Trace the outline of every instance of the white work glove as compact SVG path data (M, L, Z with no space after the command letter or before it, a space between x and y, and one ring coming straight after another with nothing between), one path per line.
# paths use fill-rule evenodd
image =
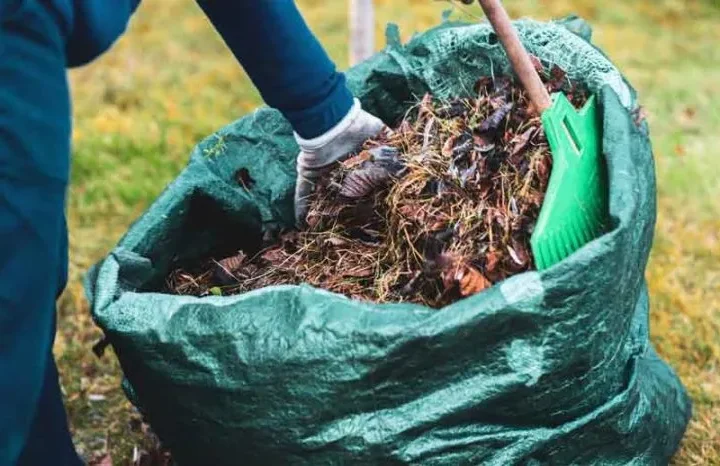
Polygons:
M322 177L330 172L336 163L343 161L359 148L369 139L379 135L386 126L381 120L363 110L359 100L355 99L354 105L346 116L334 127L324 134L316 138L308 140L301 138L296 132L295 137L301 149L300 153L297 159L297 179L295 195L295 219L298 227L304 227L309 205L309 197L315 187L315 183Z

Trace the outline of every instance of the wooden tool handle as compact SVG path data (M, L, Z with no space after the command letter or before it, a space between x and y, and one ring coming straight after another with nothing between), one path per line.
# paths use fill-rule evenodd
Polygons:
M551 98L530 59L528 52L520 41L518 36L505 9L499 0L479 0L481 7L504 47L514 70L528 94L533 105L540 114L551 106Z

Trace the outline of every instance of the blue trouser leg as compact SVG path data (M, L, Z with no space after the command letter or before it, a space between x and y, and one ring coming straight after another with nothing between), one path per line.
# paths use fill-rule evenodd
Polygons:
M68 429L68 424L65 409L63 405L56 366L51 353L49 354L45 374L45 379L30 432L17 466L37 466L46 465L79 466L83 464L77 456Z
M47 9L47 1L5 2L0 20L0 465L16 465L22 455L22 466L77 466L80 462L72 447L51 351L55 328L55 301L66 280L67 260L67 241L64 214L65 196L69 171L70 111L68 87L65 69L64 40L55 17Z
M313 138L320 135L335 125L347 114L353 103L353 96L347 88L344 75L336 71L335 66L304 21L293 0L198 0L200 5L246 71L268 105L279 110L291 123L295 131L305 138Z

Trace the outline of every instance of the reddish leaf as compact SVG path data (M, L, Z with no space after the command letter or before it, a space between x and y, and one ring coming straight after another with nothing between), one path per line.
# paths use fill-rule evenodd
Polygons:
M363 163L367 161L372 159L372 155L368 150L364 150L358 154L349 158L342 162L342 165L347 169L353 169L359 167Z
M453 151L457 138L457 136L453 135L446 140L442 148L441 152L443 156L448 158L452 157Z
M566 76L566 72L556 65L554 65L551 70L551 76L548 82L547 86L550 92L557 92L561 90L565 82Z
M490 287L491 285L490 281L476 269L473 266L465 266L460 268L455 278L460 283L460 291L463 296L469 296L480 292Z
M272 264L277 264L281 262L285 259L286 255L281 247L274 247L262 253L261 258L266 261Z
M494 272L496 268L499 261L499 256L495 250L490 250L486 255L486 261L485 270L489 273Z

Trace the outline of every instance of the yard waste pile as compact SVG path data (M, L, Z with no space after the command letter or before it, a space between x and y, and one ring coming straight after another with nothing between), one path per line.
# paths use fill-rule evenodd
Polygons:
M322 180L312 198L306 229L266 234L263 249L252 257L243 251L226 258L208 259L195 274L182 268L172 272L168 281L168 292L180 294L234 294L273 285L306 283L354 298L377 302L414 302L438 308L481 291L510 276L532 268L530 238L540 210L551 170L552 158L539 115L532 110L526 93L507 77L481 77L474 87L474 97L437 102L428 94L412 108L394 131L367 142L361 151L340 165L328 178ZM586 92L567 81L565 72L556 66L546 71L537 63L551 91L565 90L580 109L587 99ZM245 173L236 181L251 191L252 178Z
M94 318L121 361L127 392L180 465L421 464L425 465L666 464L681 440L691 413L690 399L672 369L656 355L648 336L649 299L644 278L656 216L654 162L646 123L639 119L635 92L601 51L590 43L590 28L579 17L547 23L526 20L515 22L524 44L548 71L555 65L599 100L603 121L603 150L609 182L609 230L555 266L538 272L530 266L496 277L456 301L429 291L415 302L399 294L405 286L374 286L369 300L365 290L332 292L307 283L265 286L235 293L200 291L197 296L167 293L168 277L178 270L189 270L211 257L255 256L292 224L296 147L289 124L276 112L265 107L227 126L197 145L186 168L127 232L113 251L90 271L86 284ZM401 45L396 27L388 27L388 47L347 72L350 85L367 109L398 130L412 103L430 93L434 103L475 98L477 77L492 76L491 92L511 72L503 51L489 25L446 21ZM373 182L354 184L356 194L372 185L374 196L403 182L408 173L380 189ZM471 161L457 165L453 177L474 184ZM374 150L386 163L416 151ZM519 265L524 262L519 245L525 236L506 236ZM542 151L542 136L533 133L527 145ZM522 128L513 127L513 146L522 145ZM487 274L487 250L482 262L473 265L479 273ZM453 143L453 150L468 138L461 135ZM506 247L503 260L515 258ZM416 114L407 123L425 121ZM462 295L462 277L454 288Z

